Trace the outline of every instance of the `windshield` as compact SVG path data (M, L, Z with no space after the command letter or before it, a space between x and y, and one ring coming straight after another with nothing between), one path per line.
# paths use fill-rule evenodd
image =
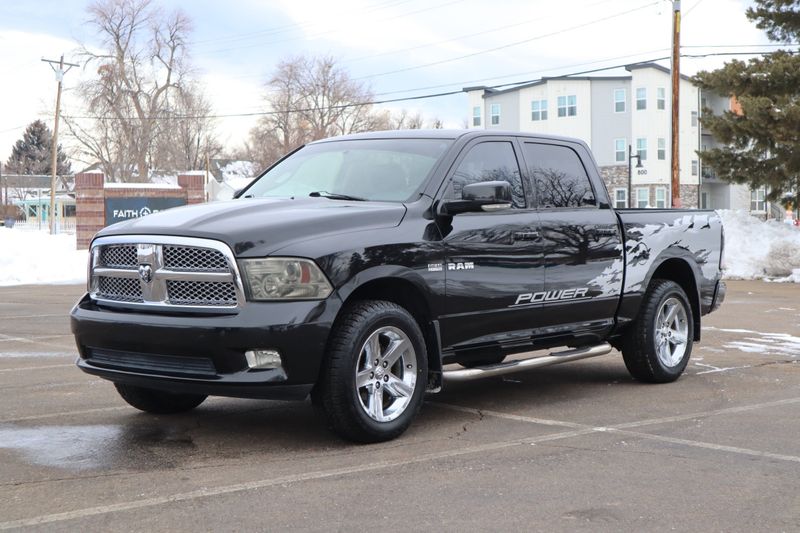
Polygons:
M309 145L296 152L266 172L245 192L244 197L303 197L311 194L342 199L349 197L366 200L403 202L412 200L425 183L435 164L453 141L446 139L369 139L365 140L335 141Z

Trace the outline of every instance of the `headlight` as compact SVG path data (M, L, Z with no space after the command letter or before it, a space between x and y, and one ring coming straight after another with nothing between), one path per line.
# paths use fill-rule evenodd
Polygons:
M314 262L306 259L290 258L268 258L264 259L244 259L240 260L244 273L243 277L251 300L285 300L324 299L332 292L332 288L324 275Z

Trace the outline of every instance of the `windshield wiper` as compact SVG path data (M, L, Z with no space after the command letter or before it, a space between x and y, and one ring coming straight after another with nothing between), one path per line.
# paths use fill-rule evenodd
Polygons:
M365 201L367 199L348 195L336 193L332 193L325 191L314 191L309 194L310 197L322 197L335 200L361 201Z

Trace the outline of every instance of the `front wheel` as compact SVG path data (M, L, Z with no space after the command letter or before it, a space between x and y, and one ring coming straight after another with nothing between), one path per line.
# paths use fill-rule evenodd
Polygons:
M313 393L313 399L333 430L344 438L359 442L379 442L395 438L405 431L421 407L427 379L427 357L423 335L418 324L405 309L393 303L384 301L363 301L355 304L347 310L333 331L322 376Z
M622 351L626 366L632 376L641 381L656 383L670 382L678 379L688 364L693 344L694 320L691 307L684 291L678 284L672 281L659 279L652 282L643 300L639 316L632 326L623 344Z

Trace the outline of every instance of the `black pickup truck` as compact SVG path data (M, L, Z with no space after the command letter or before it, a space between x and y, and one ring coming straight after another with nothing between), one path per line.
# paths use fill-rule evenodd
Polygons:
M720 306L726 291L720 279L723 239L720 219L710 210L614 210L587 145L574 139L506 132L438 130L369 133L328 139L308 144L281 159L231 201L178 208L110 226L98 233L91 245L88 292L72 309L71 324L79 349L79 368L112 381L128 404L151 413L176 413L196 408L208 395L279 399L311 399L336 433L364 443L400 436L420 409L425 392L437 392L445 384L606 354L617 347L631 375L645 382L668 382L679 378L701 333L701 317Z

